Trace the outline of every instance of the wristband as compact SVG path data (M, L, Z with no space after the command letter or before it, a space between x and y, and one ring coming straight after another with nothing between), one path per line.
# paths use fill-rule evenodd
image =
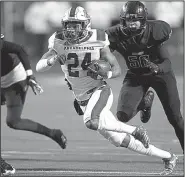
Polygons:
M55 63L57 59L56 57L53 57L47 60L47 65L49 66L53 66Z
M30 69L28 70L26 70L27 77L28 76L33 75L33 71Z
M107 74L108 79L110 79L112 77L113 73L112 71L108 71Z

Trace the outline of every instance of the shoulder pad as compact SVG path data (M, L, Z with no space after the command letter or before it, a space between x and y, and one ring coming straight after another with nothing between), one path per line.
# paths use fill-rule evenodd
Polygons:
M113 26L107 29L106 32L108 36L108 38L110 42L116 42L115 37L115 35L116 37L119 30L119 26L117 25L115 26Z
M63 34L59 31L57 31L55 37L57 39L65 40L64 39Z
M97 35L96 36L97 40L100 41L105 41L106 40L105 31L100 29L97 29L96 32Z
M163 21L155 20L157 21L153 21L151 22L152 32L154 40L158 41L162 41L163 42L169 39L172 33L172 32L171 28L169 24Z

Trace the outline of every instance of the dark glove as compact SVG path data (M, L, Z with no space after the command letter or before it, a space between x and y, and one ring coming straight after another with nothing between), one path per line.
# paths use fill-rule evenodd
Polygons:
M155 75L159 74L159 66L156 64L146 59L145 58L146 63L146 67L149 68L150 71L151 72L146 74Z
M27 77L28 85L32 88L32 92L33 91L35 95L40 94L44 91L43 90L41 86L40 86L36 80L36 78L32 75Z

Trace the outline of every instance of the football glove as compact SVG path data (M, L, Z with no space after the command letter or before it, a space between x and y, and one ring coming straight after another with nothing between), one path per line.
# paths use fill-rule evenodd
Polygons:
M146 59L145 58L146 63L146 67L149 68L150 72L149 74L154 75L160 74L159 73L159 66L156 64Z
M99 61L94 61L88 66L88 70L87 75L96 80L101 79L107 79L108 77L108 71L110 71L110 67L111 68L109 64L106 62L102 60L97 60Z
M28 84L32 89L32 90L36 96L37 95L43 93L43 89L36 80L34 76L32 75L27 77Z

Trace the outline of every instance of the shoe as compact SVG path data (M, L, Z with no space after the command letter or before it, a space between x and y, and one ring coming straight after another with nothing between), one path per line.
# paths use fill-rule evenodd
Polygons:
M142 107L140 111L140 118L143 123L147 123L149 120L151 116L151 110L154 98L154 92L150 90L145 94L145 95L142 101Z
M172 173L176 165L178 158L175 154L172 154L172 157L168 159L162 159L165 165L165 170L159 175L164 175L162 176L168 175Z
M57 129L58 130L54 129L51 137L54 141L58 143L62 149L65 149L67 144L67 138L65 136L62 131Z
M138 126L132 134L136 140L137 138L141 143L142 141L142 143L146 149L147 148L149 147L150 140L148 135L147 134L146 128L145 130L141 125L139 128Z
M15 169L12 165L8 164L5 160L1 158L1 174L5 175L3 176L13 175L15 173Z

